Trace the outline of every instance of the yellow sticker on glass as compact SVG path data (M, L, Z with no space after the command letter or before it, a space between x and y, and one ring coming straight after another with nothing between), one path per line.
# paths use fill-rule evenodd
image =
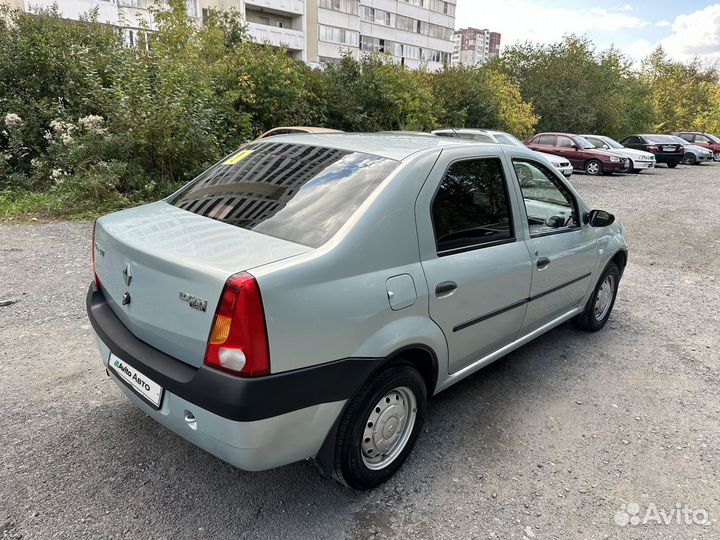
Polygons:
M247 157L252 154L253 150L244 150L232 156L222 163L225 165L232 165L236 164Z

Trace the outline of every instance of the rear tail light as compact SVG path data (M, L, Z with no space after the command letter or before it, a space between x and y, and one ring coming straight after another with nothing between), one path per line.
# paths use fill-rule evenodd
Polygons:
M101 288L101 283L97 274L96 267L96 253L97 249L96 244L96 231L97 221L96 219L93 225L92 236L92 243L91 247L92 255L92 262L94 277L95 286L99 291Z
M659 147L655 146L650 146L648 149L648 151L655 153L659 152L660 151Z
M225 284L215 315L209 338L204 361L206 365L231 373L245 377L254 377L270 374L270 364L268 338L262 300L257 282L254 277L246 273L240 273L230 277Z

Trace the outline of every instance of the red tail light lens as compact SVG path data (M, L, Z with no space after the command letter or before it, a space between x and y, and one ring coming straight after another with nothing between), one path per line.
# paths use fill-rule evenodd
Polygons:
M101 288L101 283L97 274L96 267L96 227L97 221L96 219L93 225L92 236L92 243L91 247L92 255L92 262L94 277L95 285L98 290L102 289Z
M648 151L655 153L659 152L660 151L659 147L655 146L650 146L649 148L648 146Z
M205 364L221 370L245 377L253 377L270 374L269 347L263 305L258 284L254 277L246 273L240 273L228 278L216 311L208 342L205 358Z

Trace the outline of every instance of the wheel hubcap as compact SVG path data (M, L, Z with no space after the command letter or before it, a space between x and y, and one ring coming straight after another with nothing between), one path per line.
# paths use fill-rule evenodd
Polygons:
M599 172L599 167L597 163L592 163L588 165L588 172L591 174L597 174L598 170Z
M615 278L611 275L605 276L605 278L599 289L597 294L593 311L595 318L598 322L603 320L608 314L614 296L615 284Z
M405 447L413 430L417 414L417 404L414 392L410 388L402 386L392 389L376 403L366 421L362 437L361 452L364 465L372 470L378 470L384 468L397 458Z

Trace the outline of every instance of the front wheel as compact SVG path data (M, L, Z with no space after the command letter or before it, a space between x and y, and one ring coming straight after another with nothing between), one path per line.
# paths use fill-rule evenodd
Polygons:
M597 284L583 312L575 318L575 323L578 328L588 331L598 331L604 327L613 309L617 294L619 284L620 276L619 268L614 262L610 262L606 267Z
M389 479L400 467L412 449L424 422L427 400L427 390L422 375L411 365L405 362L392 365L368 382L352 400L345 411L338 427L335 456L335 477L351 488L361 490L372 489Z
M673 169L677 167L679 163L677 162L668 162L667 165L667 167Z
M695 155L691 153L687 153L686 152L683 158L683 163L686 165L693 165L696 163L697 159Z
M713 159L716 162L720 162L720 152L718 152L714 154Z
M589 175L593 176L597 176L603 174L603 170L602 163L597 160L589 160L585 165L585 172Z

